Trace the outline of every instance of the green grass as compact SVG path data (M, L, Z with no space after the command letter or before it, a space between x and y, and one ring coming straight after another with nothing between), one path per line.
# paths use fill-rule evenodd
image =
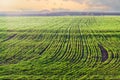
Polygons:
M112 16L98 16L94 17L90 16L80 16L82 17L76 16L68 16L64 17L0 17L0 80L4 79L4 80L8 79L13 80L13 79L24 80L31 80L29 79L38 80L36 79L45 80L83 80L90 79L94 80L99 79L107 79L105 80L114 79L120 79L120 17Z

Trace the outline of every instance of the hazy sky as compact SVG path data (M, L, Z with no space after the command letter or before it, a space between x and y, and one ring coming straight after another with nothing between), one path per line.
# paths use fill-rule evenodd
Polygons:
M49 11L47 10L52 11L120 11L120 0L0 0L0 11Z

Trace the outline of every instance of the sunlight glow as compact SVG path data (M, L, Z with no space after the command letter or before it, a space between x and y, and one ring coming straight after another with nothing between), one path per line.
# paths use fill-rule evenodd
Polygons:
M9 0L1 0L0 3L2 6L8 6L12 5L12 2Z
M0 0L0 11L18 11L27 10L38 11L45 10L54 11L54 10L58 11L62 10L75 11L87 11L92 10L90 11L94 10L95 11L100 10L98 11L102 10L105 11L112 7L107 6L109 5L100 4L102 5L95 4L97 5L90 5L89 2L86 2L90 0L85 0L86 1L79 2L75 0ZM92 1L94 0L91 0Z

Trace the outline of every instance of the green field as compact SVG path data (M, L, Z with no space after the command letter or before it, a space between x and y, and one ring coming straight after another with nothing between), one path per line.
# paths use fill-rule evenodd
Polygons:
M120 80L120 17L118 16L66 16L64 17L0 17L0 80L11 80L15 79L22 80L83 80L92 79L90 80L103 79L107 80L111 79L116 80L114 79Z

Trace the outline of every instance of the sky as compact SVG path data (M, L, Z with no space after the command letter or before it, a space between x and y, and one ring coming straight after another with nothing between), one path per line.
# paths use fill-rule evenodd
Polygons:
M0 11L113 11L117 12L115 11L120 11L120 0L0 0Z

